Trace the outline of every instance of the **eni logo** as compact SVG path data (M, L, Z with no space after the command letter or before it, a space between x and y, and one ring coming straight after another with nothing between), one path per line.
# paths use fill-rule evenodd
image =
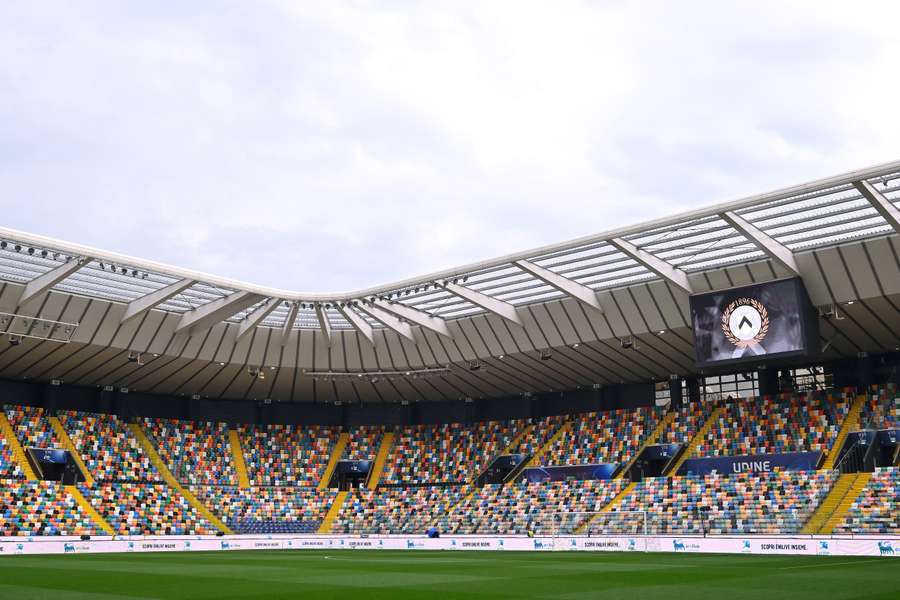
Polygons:
M739 298L728 305L722 315L721 326L726 339L739 349L752 348L758 346L767 335L769 327L769 319L767 310L760 301L752 298Z

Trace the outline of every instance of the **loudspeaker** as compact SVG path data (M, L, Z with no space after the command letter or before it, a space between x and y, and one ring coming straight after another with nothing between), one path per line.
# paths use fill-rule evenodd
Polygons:
M82 534L79 538L83 541L89 541L91 538L91 536L86 534Z
M224 536L224 532L220 531L217 531L216 534L217 537L222 537Z

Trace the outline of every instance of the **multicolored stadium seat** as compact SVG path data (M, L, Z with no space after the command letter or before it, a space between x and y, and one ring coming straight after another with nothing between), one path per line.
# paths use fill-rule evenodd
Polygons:
M662 444L684 444L689 443L708 420L715 407L712 402L685 402L681 407L675 410L675 417L671 424L663 431L658 439L652 441Z
M599 413L594 412L578 415L572 419L571 430L556 440L542 457L541 464L547 466L560 465L612 463L622 463L639 448L647 435L651 433L662 414L662 410L650 407L637 409L622 409Z
M307 487L297 488L276 488L254 487L242 489L232 486L191 486L190 490L236 533L314 533L320 525L337 494L337 490L319 490Z
M192 484L237 485L236 473L232 463L231 451L228 438L228 426L223 423L195 422L188 421L144 419L144 427L161 457L175 477L180 481Z
M647 533L652 534L782 534L797 533L827 494L836 478L837 473L822 471L793 471L738 475L711 474L704 476L691 475L668 478L661 477L644 479L607 515L600 516L592 527L607 534L638 534L643 532L642 520L636 518L624 519L618 513L647 512Z
M216 534L216 528L200 516L186 500L164 484L112 483L103 483L90 487L79 483L79 488L83 495L105 520L120 534L186 535L191 534Z
M446 531L463 534L525 534L529 532L541 534L555 534L563 527L573 532L592 515L573 515L573 513L589 513L601 510L627 485L624 480L599 481L587 480L574 482L528 483L524 481L508 485L494 484L486 485L454 507L441 523Z
M238 429L250 480L256 486L314 486L318 484L328 462L331 449L339 436L339 431L335 428L315 426L307 427L288 425L249 426L245 425Z
M436 486L392 487L382 488L377 491L363 489L353 490L344 503L333 526L331 531L342 533L409 533L422 534L431 526L437 524L441 516L452 506L462 500L469 491L469 486Z
M42 408L29 406L3 406L6 414L19 440L23 447L48 448L57 448L61 447L52 428L46 418Z
M22 479L24 476L13 454L13 452L5 438L0 433L0 478L5 479Z
M47 536L62 535L67 536L98 533L91 518L87 515L72 496L59 483L46 481L28 481L4 479L0 481L0 536Z
M435 425L424 425L402 428L397 434L385 475L385 481L396 484L465 483L478 476L496 455L508 446L514 435L512 427L507 423L490 421L465 425L458 423Z
M135 439L125 422L113 415L65 411L57 415L92 476L98 481L157 482L162 480L149 459L144 454L139 442Z
M836 438L841 424L849 409L851 399L842 395L816 395L809 396L780 396L776 398L749 398L727 401L721 414L697 449L696 456L726 456L813 451L828 451Z
M532 425L532 429L526 433L522 437L514 446L510 448L509 454L518 454L533 455L546 444L549 439L553 436L566 421L568 417L564 415L558 415L535 419L530 419L515 424L515 431L523 431L527 426Z
M844 520L836 529L835 533L860 534L889 534L896 535L900 534L900 467L878 468L866 486L855 500Z
M346 460L365 460L374 461L384 432L383 427L362 426L350 432L348 442L343 454L342 458Z
M866 402L863 406L860 422L862 429L900 429L900 392L895 385L881 388L869 393Z

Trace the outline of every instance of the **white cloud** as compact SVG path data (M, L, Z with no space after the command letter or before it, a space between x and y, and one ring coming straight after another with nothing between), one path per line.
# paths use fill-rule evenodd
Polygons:
M433 3L299 3L286 1L245 5L140 6L133 3L32 3L0 7L0 207L9 226L278 287L322 291L355 289L611 228L897 157L900 122L894 117L900 45L890 26L900 10L892 5L645 3L563 2Z

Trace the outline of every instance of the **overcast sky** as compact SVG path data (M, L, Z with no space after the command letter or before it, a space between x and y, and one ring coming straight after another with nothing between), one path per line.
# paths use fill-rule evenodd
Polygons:
M638 222L900 157L900 41L896 3L849 3L831 10L822 3L642 2L482 2L200 2L52 2L0 3L0 223L6 226L280 288L319 292L352 290Z

